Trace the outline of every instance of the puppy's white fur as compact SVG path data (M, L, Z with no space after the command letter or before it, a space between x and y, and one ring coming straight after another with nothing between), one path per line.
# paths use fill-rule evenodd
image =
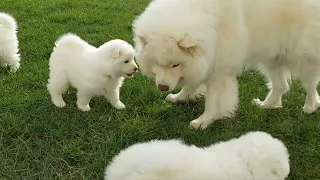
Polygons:
M288 175L290 170L289 165L289 156L286 148L282 142L268 134L263 132L251 132L238 138L216 144L206 148L200 148L193 146L189 146L178 140L157 140L149 142L136 144L120 152L112 161L105 171L105 180L237 180L284 180Z
M0 63L1 67L4 67L9 66L10 70L10 72L14 73L15 72L19 69L20 65L20 54L17 52L19 51L18 47L19 41L18 43L17 32L17 24L13 16L9 15L10 14L2 13L0 11Z
M85 111L89 111L90 109L89 103L92 97L96 95L104 95L113 107L124 110L125 106L119 99L119 92L125 76L125 78L132 77L137 70L137 66L134 60L135 51L131 45L122 40L112 40L97 48L89 44L76 35L70 33L64 35L56 42L56 46L53 51L50 58L50 74L48 86L52 101L57 107L64 107L66 104L63 99L62 95L68 90L69 86L74 86L77 90L77 105L80 110Z
M236 76L243 71L244 66L258 66L262 69L269 81L270 92L264 101L255 98L252 102L263 108L277 108L282 106L282 95L289 90L289 81L291 74L300 78L307 93L306 99L303 111L309 113L315 112L320 105L320 98L316 89L320 76L320 1L315 0L202 0L154 0L138 18L133 22L136 48L137 52L136 59L142 73L154 79L159 89L171 91L176 87L183 87L179 94L168 94L167 100L174 102L187 100L195 94L198 88L202 84L206 87L205 98L205 112L189 124L196 129L204 129L213 121L234 115L238 102L238 86Z

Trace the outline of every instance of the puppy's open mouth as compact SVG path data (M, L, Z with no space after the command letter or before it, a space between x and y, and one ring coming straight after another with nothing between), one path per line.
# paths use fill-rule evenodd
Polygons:
M129 74L125 74L129 77L133 77L136 72L133 72Z

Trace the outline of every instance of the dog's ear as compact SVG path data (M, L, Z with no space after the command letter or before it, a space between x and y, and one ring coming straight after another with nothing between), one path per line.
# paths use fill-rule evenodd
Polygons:
M195 40L190 36L192 35L186 34L185 33L184 37L177 42L178 47L185 52L191 54L189 55L195 56L199 53L199 49L197 45Z
M196 46L196 44L192 37L188 34L185 34L183 38L178 41L178 43L177 43L180 48L186 48L184 49L192 48Z
M110 57L115 59L120 57L122 53L121 54L121 50L118 48L114 48L113 50L112 48L111 55Z
M136 35L136 37L138 40L138 42L139 40L143 48L144 47L148 44L148 42L147 37L139 35Z

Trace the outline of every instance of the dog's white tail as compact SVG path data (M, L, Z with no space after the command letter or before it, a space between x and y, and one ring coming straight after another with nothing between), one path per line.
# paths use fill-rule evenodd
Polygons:
M14 18L12 18L14 17L10 15L5 13L0 13L0 28L1 30L3 28L8 29L13 31L17 29L17 24Z
M56 41L55 46L58 47L64 47L68 49L69 48L76 49L80 49L87 46L87 43L80 38L80 37L76 35L71 33L68 33L63 35Z

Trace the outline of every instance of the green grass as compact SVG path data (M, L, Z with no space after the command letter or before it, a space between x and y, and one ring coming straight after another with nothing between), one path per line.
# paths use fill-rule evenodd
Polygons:
M292 91L285 95L284 100L285 108L276 110L262 110L250 104L251 99L257 97L263 98L267 92L263 78L254 72L247 72L240 77L240 103L236 118L216 122L204 131L194 131L188 128L189 121L199 116L203 111L203 101L176 105L164 101L165 95L156 90L154 83L141 75L126 81L121 92L121 99L127 106L126 111L118 111L113 108L101 97L94 98L91 103L92 111L86 113L78 111L75 105L75 92L71 91L65 97L68 106L64 109L59 109L53 106L46 88L48 76L48 59L57 38L64 33L72 32L77 34L90 43L97 46L111 39L120 38L132 43L132 35L131 24L135 16L142 12L150 0L110 0L106 1L94 0L0 0L0 11L11 13L17 20L19 24L19 36L22 59L22 68L15 74L10 74L4 69L0 70L0 179L102 179L104 170L111 158L124 148L137 142L141 142L153 139L160 139L183 138L186 142L201 146L208 145L212 143L237 137L249 131L258 130L265 131L284 141L290 152L291 166L290 180L311 180L320 179L320 128L319 113L307 116L302 114L301 110L304 102L305 94L298 82L293 83Z

